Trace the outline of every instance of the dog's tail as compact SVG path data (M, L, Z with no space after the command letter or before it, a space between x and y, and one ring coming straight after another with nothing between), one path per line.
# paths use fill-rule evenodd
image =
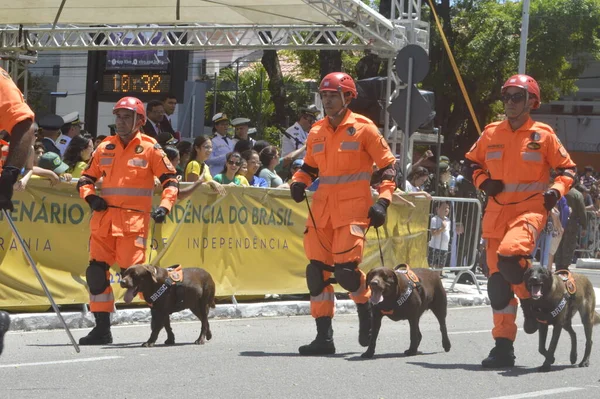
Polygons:
M600 314L598 312L594 312L593 322L594 326L596 324L600 324Z

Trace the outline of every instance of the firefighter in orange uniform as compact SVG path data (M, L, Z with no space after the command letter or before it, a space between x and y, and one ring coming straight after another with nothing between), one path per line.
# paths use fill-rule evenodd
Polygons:
M532 301L523 281L524 272L531 264L531 254L539 234L546 224L548 213L571 187L576 174L575 165L550 126L531 120L530 110L538 108L541 100L539 86L534 79L526 75L514 75L502 86L502 98L507 119L487 125L482 135L466 155L467 173L471 173L474 184L489 196L483 219L483 236L486 240L487 260L489 268L488 293L493 311L494 327L492 331L495 344L488 357L482 361L482 366L488 368L512 367L515 362L513 343L517 334L516 317L518 304L515 294L520 300L525 319L524 328L526 333L531 334L537 331L537 323L532 310ZM548 190L550 168L559 174Z
M178 183L175 170L157 142L152 138L141 133L140 129L146 122L146 116L143 104L138 98L126 97L118 101L112 110L116 117L116 135L107 138L99 145L77 185L81 198L88 202L93 212L90 224L90 262L85 274L90 293L90 308L95 317L96 325L88 335L80 339L80 345L100 345L112 343L112 335L110 331L110 314L114 308L114 298L110 282L110 266L115 263L123 270L129 266L144 263L146 243L150 216L157 223L162 223L175 202L178 194ZM154 184L154 177L158 177L163 187L162 198L159 207L151 213ZM94 183L102 177L101 197L96 194Z
M9 151L4 162L0 161L0 211L5 210L10 211L14 209L12 201L13 187L26 163L30 149L33 143L34 135L34 113L25 102L22 94L12 80L10 76L4 69L0 68L0 131L5 130L10 134L10 142ZM2 353L4 336L10 325L10 319L8 313L0 310L0 354Z
M336 282L349 292L356 305L359 318L359 344L366 347L369 343L371 322L370 289L366 286L364 273L358 267L362 259L365 234L369 224L377 228L384 224L388 207L395 187L394 158L386 142L372 121L365 117L352 112L347 108L351 100L358 96L354 80L346 73L331 73L324 77L318 88L327 117L314 124L307 138L307 151L303 166L294 175L290 187L291 195L296 202L304 201L306 188L318 177L320 186L313 196L312 214L307 221L304 242L305 253L309 261L306 271L307 284L310 294L311 314L316 319L317 335L314 341L298 348L301 355L323 355L336 353L333 339L332 320L334 313L334 290L331 284ZM379 199L373 204L370 184L374 162L378 168L376 180L381 183L379 187Z

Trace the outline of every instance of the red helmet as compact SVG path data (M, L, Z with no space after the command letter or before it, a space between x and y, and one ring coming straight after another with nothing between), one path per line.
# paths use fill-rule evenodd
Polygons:
M138 115L138 120L142 122L141 124L144 125L146 122L146 113L145 108L141 100L137 98L133 97L123 97L117 102L113 108L113 114L115 114L118 109L125 109L134 111Z
M540 91L539 86L535 79L527 75L522 74L518 74L511 77L506 81L502 87L502 94L509 87L516 87L524 89L532 96L537 100L534 105L533 109L539 108L541 101Z
M352 98L357 98L357 91L355 83L353 79L348 74L340 72L336 72L328 74L324 77L320 84L319 88L319 92L326 91L334 91L343 93L350 92Z

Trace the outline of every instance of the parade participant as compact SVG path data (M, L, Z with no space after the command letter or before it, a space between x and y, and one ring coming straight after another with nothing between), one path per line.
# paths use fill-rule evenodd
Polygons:
M515 75L508 79L501 90L507 120L488 125L479 139L466 155L466 177L472 176L474 185L487 194L488 198L482 226L482 235L486 240L486 251L489 270L488 292L493 312L494 327L492 331L495 344L488 357L481 362L485 368L513 367L515 359L513 344L517 334L516 318L518 302L515 295L520 298L525 318L524 329L526 333L531 334L537 331L537 321L533 315L530 296L523 281L524 272L531 266L531 254L540 231L544 228L549 211L555 206L560 197L570 190L575 174L575 165L550 126L531 120L530 111L539 107L541 100L539 86L534 79L526 75ZM559 174L548 190L548 184L551 167Z
M333 338L332 321L334 314L334 289L331 284L335 282L350 292L350 296L356 304L359 318L359 344L366 347L370 340L371 312L369 299L371 290L366 286L365 275L358 267L362 259L366 231L369 225L377 228L384 224L388 207L395 187L395 160L385 140L371 120L347 109L350 101L358 96L355 83L349 75L338 72L326 75L320 84L319 90L327 117L313 125L307 140L307 152L301 169L294 174L290 187L291 195L296 202L304 201L306 188L318 177L321 184L313 196L311 215L307 221L304 242L305 253L310 262L306 269L307 284L310 294L311 315L316 319L317 335L314 341L298 348L301 355L323 355L335 353ZM378 168L377 175L379 199L373 204L370 186L374 162Z
M0 131L7 131L10 135L10 146L5 160L0 163L0 210L13 211L14 207L12 202L13 188L27 160L34 138L34 120L35 116L32 110L25 102L22 94L12 80L10 76L4 69L0 68ZM4 336L10 325L10 319L8 313L0 310L0 355L3 349L3 342Z
M106 138L94 153L88 166L76 185L80 195L90 206L93 212L90 224L90 260L86 275L90 296L90 309L94 314L96 325L90 333L79 341L79 345L99 345L113 343L110 328L110 314L114 308L114 298L110 282L110 267L115 263L123 270L129 266L144 263L150 216L157 223L163 223L177 198L178 192L178 183L175 170L156 140L142 133L140 129L146 122L146 115L143 104L138 98L124 97L112 108L116 118L116 135ZM163 188L160 206L151 213L155 176L159 179ZM95 184L102 177L101 197L96 193Z

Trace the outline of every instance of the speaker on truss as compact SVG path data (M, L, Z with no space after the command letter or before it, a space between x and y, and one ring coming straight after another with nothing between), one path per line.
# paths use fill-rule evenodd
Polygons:
M354 99L349 105L349 109L354 112L365 116L372 120L378 127L384 127L384 111L382 105L385 104L387 77L375 77L356 81L358 94L358 98ZM430 105L432 109L426 122L419 127L419 131L428 132L433 132L434 119L436 114L434 109L435 105L435 95L432 91L418 90L424 98ZM392 81L392 92L395 87Z

